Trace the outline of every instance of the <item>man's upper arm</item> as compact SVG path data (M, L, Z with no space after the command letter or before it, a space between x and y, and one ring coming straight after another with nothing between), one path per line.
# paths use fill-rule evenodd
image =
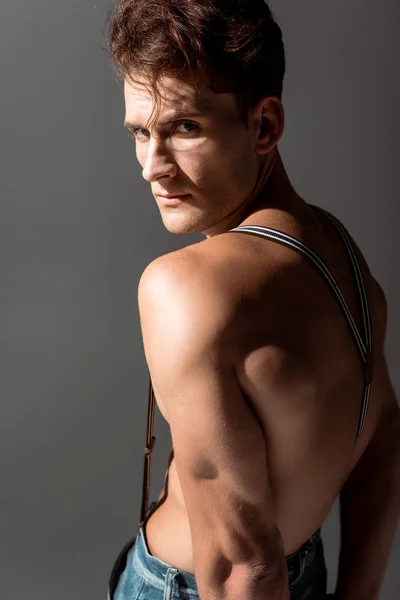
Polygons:
M145 353L155 391L166 408L173 442L177 470L186 503L193 541L196 575L200 571L207 573L227 561L234 564L260 566L283 558L280 536L272 519L272 503L267 474L266 448L262 428L242 393L231 360L225 337L231 316L223 295L218 292L218 283L202 277L200 268L168 255L153 262L144 272L139 285L139 306Z

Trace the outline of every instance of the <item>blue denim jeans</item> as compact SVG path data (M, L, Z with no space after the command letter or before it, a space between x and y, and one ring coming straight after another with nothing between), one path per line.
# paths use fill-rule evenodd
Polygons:
M109 584L108 600L201 600L196 583L195 576L166 563L151 555L149 551L144 531L141 527L136 538L127 543L117 558ZM327 584L327 572L324 557L323 546L319 529L310 539L306 541L298 551L286 558L288 570L290 600L325 600ZM151 503L149 513L153 507L155 503Z

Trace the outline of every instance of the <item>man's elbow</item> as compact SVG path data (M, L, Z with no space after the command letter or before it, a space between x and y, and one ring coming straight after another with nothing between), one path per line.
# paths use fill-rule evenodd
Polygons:
M241 564L231 565L230 574L224 584L227 599L234 598L250 598L253 600L263 600L270 598L276 600L289 600L289 591L287 567L285 558L277 555L275 558L261 564Z
M217 597L225 600L250 598L254 600L265 600L270 598L274 600L289 600L289 594L288 575L285 557L276 557L258 564L254 562L250 563L231 563L224 557L203 564L201 569L196 569L196 578L201 597Z
M229 536L227 532L215 542L216 553L213 558L207 552L204 563L208 564L208 578L212 579L218 584L224 583L228 578L232 581L239 580L249 582L263 580L273 580L281 576L282 564L286 569L286 563L281 535L277 527L273 526L264 530L258 531L256 535L250 536L248 531L242 535Z

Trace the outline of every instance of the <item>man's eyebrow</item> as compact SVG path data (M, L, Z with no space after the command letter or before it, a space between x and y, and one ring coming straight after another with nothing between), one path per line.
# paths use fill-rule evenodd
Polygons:
M197 112L186 112L182 113L177 113L163 120L158 122L158 127L164 127L173 124L178 121L183 119L187 119L201 116L205 116L204 113ZM143 125L129 121L124 121L124 127L135 129L141 129Z

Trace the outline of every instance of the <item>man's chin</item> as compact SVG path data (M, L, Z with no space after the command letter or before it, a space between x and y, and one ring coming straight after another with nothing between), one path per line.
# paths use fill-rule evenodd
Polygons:
M202 231L201 225L198 223L191 223L187 222L184 218L176 216L176 217L162 215L163 224L169 233L176 235L181 235L200 234Z

